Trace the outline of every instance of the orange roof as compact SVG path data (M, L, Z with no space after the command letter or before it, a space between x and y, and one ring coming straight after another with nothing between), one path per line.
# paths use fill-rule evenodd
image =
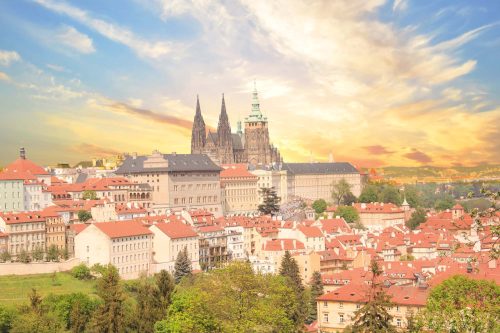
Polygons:
M353 205L359 213L385 213L389 214L394 213L402 213L403 211L401 208L394 204L390 203L356 203Z
M18 159L13 162L4 168L4 170L8 171L25 172L29 173L33 175L49 175L49 174L45 169L31 161L27 159L18 158Z
M263 246L263 250L268 251L284 251L301 250L305 249L304 244L301 242L297 240L293 239L275 239L271 240L268 240Z
M45 218L42 213L43 212L38 211L36 212L31 212L9 213L0 213L0 218L2 218L5 222L7 224L30 223L33 222L45 222Z
M13 170L14 171L6 170L2 171L4 172L0 172L0 180L36 180L35 176L29 172Z
M197 237L198 235L193 229L192 227L178 220L176 220L166 223L157 223L155 226L159 228L162 232L172 239L185 238Z
M215 232L219 231L223 231L225 230L221 227L216 225L211 225L209 226L203 226L198 228L198 231L201 233Z
M222 178L250 178L256 180L258 179L258 177L254 175L247 170L247 165L245 164L225 164L221 165L222 169L220 176Z
M91 224L79 223L77 224L72 224L70 228L76 233L74 234L78 234L89 226Z
M307 238L312 237L324 237L323 233L321 231L318 227L303 226L299 226L297 229L304 234Z
M130 221L124 222L122 221L118 222L106 222L94 223L94 225L111 238L117 238L135 236L148 235L153 233L143 224L139 222L134 221Z

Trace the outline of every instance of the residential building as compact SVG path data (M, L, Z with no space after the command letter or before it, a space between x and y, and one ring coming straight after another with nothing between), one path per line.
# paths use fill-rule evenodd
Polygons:
M248 171L246 164L223 164L220 176L222 190L224 194L224 214L247 214L257 212L259 202L258 199L258 189L257 184L258 178Z
M167 214L172 210L193 209L203 209L211 212L216 216L222 216L222 209L220 181L220 174L221 168L214 163L207 155L163 154L155 150L151 156L140 156L134 155L126 157L123 163L116 172L134 182L149 184L153 190L152 195L153 209L158 215Z
M150 229L154 234L155 239L153 244L154 250L154 258L155 271L158 272L163 269L173 273L175 268L175 264L178 254L186 248L192 264L193 269L200 269L199 260L199 239L198 235L191 226L186 224L179 220L175 219L173 221L166 223L157 223L152 225Z
M88 265L101 264L103 265L112 264L117 268L121 276L125 279L136 279L143 273L150 274L153 248L153 233L146 226L139 222L133 221L122 221L118 222L107 222L90 224L78 233L76 235L74 240L75 256Z
M8 242L8 250L12 257L17 257L17 255L23 251L31 252L38 248L45 252L46 244L46 233L45 218L42 214L42 212L19 212L17 213L0 213L0 232L5 233L9 235Z
M197 230L200 238L199 240L200 265L203 270L207 270L220 267L224 265L231 260L231 259L227 244L228 236L223 228L215 225L209 226L198 227Z
M355 203L353 205L359 213L360 223L365 227L371 230L381 230L388 227L406 223L405 222L405 211L400 207L391 203Z

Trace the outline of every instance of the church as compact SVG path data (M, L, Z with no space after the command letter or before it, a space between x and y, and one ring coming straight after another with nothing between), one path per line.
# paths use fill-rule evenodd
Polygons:
M206 131L206 127L203 119L198 96L197 98L196 111L192 128L191 151L192 154L206 154L214 161L219 164L246 163L252 164L255 167L276 164L282 162L280 154L277 148L270 143L267 117L262 114L259 103L257 91L254 84L251 113L245 118L244 123L245 128L243 133L241 121L238 121L237 132L232 133L225 105L224 94L222 97L222 104L216 132Z

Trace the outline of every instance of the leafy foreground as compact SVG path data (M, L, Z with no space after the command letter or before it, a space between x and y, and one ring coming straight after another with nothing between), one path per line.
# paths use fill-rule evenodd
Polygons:
M184 279L177 287L172 299L172 303L168 311L167 319L160 321L154 326L157 333L184 332L297 332L298 328L292 319L292 311L296 308L294 290L288 286L286 279L281 276L275 276L255 274L249 264L241 262L232 264L225 268Z

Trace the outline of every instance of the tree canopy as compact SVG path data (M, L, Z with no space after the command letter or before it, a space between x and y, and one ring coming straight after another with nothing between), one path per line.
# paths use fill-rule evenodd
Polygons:
M92 218L92 216L90 212L89 211L81 210L79 211L78 212L78 218L80 222L86 222Z
M424 208L418 207L412 214L410 218L406 223L407 227L413 230L417 228L418 226L426 221L426 212Z
M332 198L337 205L339 205L343 202L345 197L350 193L351 189L351 187L349 183L343 178L337 182L332 185L332 190L331 194Z
M175 282L178 283L182 280L182 278L186 276L190 276L192 273L192 264L188 253L187 248L186 246L183 250L178 253L175 264L174 269L175 267L174 276Z
M327 202L323 199L318 199L313 202L312 207L315 211L318 214L322 214L327 208Z
M276 190L272 187L270 188L261 188L260 193L262 197L262 203L258 206L258 210L265 215L274 215L279 212L280 208L279 203L280 205L281 198L277 194Z
M349 206L338 206L335 212L335 215L344 218L345 221L349 223L354 223L358 221L359 221L359 214L355 207Z

